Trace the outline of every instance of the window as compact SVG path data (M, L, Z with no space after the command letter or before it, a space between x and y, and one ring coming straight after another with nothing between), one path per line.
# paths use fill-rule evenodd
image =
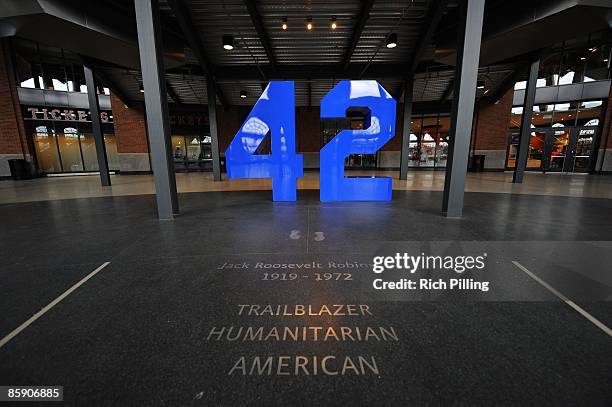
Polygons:
M601 111L603 103L601 100L597 100L593 101L589 101L581 102L578 109L577 126L595 126L599 125L599 119L601 115Z
M510 124L510 128L520 128L521 126L523 110L523 107L512 107L511 112Z
M550 86L554 86L559 84L559 73L562 55L561 51L553 54L546 57L540 65L538 75L538 79L536 87Z
M46 127L48 126L37 126L33 134L34 145L35 147L38 165L40 170L46 173L61 172L61 166L59 158L57 143L55 135L53 130Z
M610 60L611 48L609 44L602 45L597 45L590 47L587 53L586 69L585 76L585 81L608 79L609 74Z
M554 105L534 105L533 109L532 122L532 127L547 127L552 124L553 112Z
M61 157L63 170L66 172L78 172L84 170L83 165L80 147L78 130L72 127L67 127L59 134L58 141Z

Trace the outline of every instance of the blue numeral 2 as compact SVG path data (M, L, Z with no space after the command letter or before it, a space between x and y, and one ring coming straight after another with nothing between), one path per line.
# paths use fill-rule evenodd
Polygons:
M334 118L345 117L348 108L361 108L367 112L366 117L365 130L343 130L334 138L323 147L320 153L320 201L354 201L391 200L392 192L392 179L387 177L383 178L344 178L344 160L351 154L373 154L392 138L395 133L395 122L396 102L393 98L383 87L373 80L364 80L360 81L341 81L321 100L321 118Z

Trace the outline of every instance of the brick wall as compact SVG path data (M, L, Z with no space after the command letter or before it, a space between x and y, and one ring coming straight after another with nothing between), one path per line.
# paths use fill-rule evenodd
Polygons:
M320 113L320 109L318 106L314 106L309 109L308 107L296 107L296 148L298 152L307 152L318 153L321 148L321 134Z
M485 169L494 170L503 170L505 165L508 131L512 105L513 93L513 89L510 89L496 104L486 100L481 101L478 107L478 112L474 119L476 121L473 130L471 143L475 154L485 155Z
M478 115L473 138L476 150L505 150L507 143L507 137L513 97L513 88L500 99L498 105L487 101L480 102Z
M135 173L148 172L151 170L150 165L144 106L140 105L135 105L129 108L118 98L111 94L111 105L113 113L114 130L117 143L117 150L119 158L120 171L123 173Z
M126 108L123 102L118 98L111 94L111 105L113 113L114 130L117 142L117 151L120 153L148 153L148 149L145 116L142 106L137 105L130 108Z
M7 39L1 40L0 64L0 154L28 154L27 145L21 110L18 98L12 62L10 45Z

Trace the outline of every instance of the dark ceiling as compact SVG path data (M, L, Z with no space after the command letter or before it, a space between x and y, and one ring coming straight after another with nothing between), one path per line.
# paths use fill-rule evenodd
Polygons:
M448 101L452 96L454 54L459 1L449 0L195 0L160 0L169 100L179 103L206 103L206 75L214 75L219 93L219 102L225 105L253 105L267 81L275 79L296 80L296 102L297 106L316 105L339 79L376 78L389 92L400 99L406 77L415 72L413 99L417 102ZM0 30L45 45L48 59L58 58L51 49L65 49L65 53L93 61L106 85L126 99L141 100L134 8L131 0L109 0L94 2L71 0L3 0L7 7L0 12ZM521 78L529 55L563 40L563 36L607 27L608 3L595 1L534 1L518 0L511 2L499 0L487 0L479 80L484 81L485 87L478 90L478 97L497 95ZM590 24L580 23L578 29L559 30L557 25L577 15L592 19ZM235 48L229 52L222 48L222 35L233 35ZM391 32L398 35L397 48L389 49L384 45ZM514 41L535 30L540 33L534 41ZM306 30L306 18L312 18L313 30ZM329 28L333 16L337 22L336 30ZM288 30L281 28L283 18L287 18ZM247 91L248 98L238 97L241 90ZM32 58L25 50L23 59Z

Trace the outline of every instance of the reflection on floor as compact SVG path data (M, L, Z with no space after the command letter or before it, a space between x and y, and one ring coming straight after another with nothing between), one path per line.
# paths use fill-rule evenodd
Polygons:
M88 176L53 177L22 181L0 181L0 203L21 202L111 196L154 194L154 189L152 175L112 175L112 188L101 188L97 174ZM607 176L576 174L571 175L530 173L526 174L523 184L512 184L512 173L489 172L487 173L468 173L466 192L481 192L605 198L612 199L612 176ZM235 191L252 190L271 190L271 181L267 179L225 179L221 182L212 182L212 173L178 173L176 177L179 192ZM397 171L349 171L347 176L370 176L393 177L393 190L411 190L442 191L444 186L444 171L411 171L407 180L399 180ZM319 189L319 172L306 172L304 178L298 180L298 189Z
M181 214L172 222L157 222L153 195L139 195L0 204L2 263L0 270L0 339L103 263L111 263L0 349L0 383L64 385L66 406L151 405L391 405L609 405L612 395L609 379L612 368L612 341L605 333L512 264L515 259L606 324L612 327L612 282L608 266L612 262L611 221L612 200L518 194L467 193L465 218L449 220L439 215L440 191L396 191L392 202L319 203L317 190L302 190L297 203L272 203L269 191L231 191L181 194ZM358 265L371 263L373 256L391 256L400 253L488 255L485 274L466 272L461 276L491 281L489 292L425 293L427 297L415 297L403 291L372 292L372 279L383 275L393 282L404 275L397 269L376 275ZM249 304L262 308L279 306L353 304L367 305L370 315L253 316L238 313ZM336 332L351 332L353 337L296 340L275 336L260 340L252 333L235 340L214 332L233 326L232 338L239 329L311 327L333 327ZM78 179L34 180L35 190L79 181L99 192L94 181ZM361 368L330 376L322 370L321 360L328 357L326 367L337 372L339 360L349 357ZM398 340L360 339L357 330L387 328ZM116 177L116 188L143 188L145 177ZM323 264L323 269L256 268L255 264ZM480 178L506 185L502 174L471 177L472 185ZM184 191L188 180L203 180L200 174L179 175ZM544 182L573 182L576 178L549 177ZM309 363L303 370L290 368L298 358ZM263 368L266 358L273 358L274 370ZM419 276L436 279L438 274L422 270ZM377 366L370 369L359 364L362 359ZM244 357L249 367L236 367Z

